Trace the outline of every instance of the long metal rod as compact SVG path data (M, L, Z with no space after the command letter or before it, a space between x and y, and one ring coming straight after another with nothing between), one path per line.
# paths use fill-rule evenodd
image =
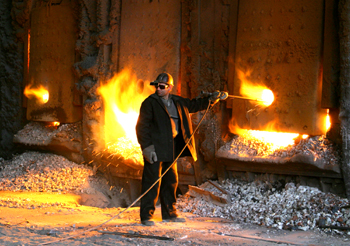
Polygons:
M239 99L249 100L256 101L263 101L263 100L255 98L244 97L240 96L228 95L228 98Z

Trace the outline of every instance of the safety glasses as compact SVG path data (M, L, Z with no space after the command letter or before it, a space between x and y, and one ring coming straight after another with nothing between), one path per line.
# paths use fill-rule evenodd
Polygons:
M155 84L155 87L158 88L163 89L161 90L166 89L170 86L169 85L165 85Z

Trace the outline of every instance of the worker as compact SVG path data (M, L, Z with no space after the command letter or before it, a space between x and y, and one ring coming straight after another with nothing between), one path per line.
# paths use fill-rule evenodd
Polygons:
M211 104L212 105L219 101L219 91L214 92L209 96L202 98L190 99L171 94L174 84L172 76L168 73L162 73L150 84L155 86L155 93L146 98L141 105L139 117L136 126L136 132L139 143L141 147L144 159L144 166L142 178L142 194L146 192L172 164L185 146L188 141L190 141L181 156L192 156L195 161L197 159L194 139L189 140L193 131L190 116L189 114L204 110ZM176 199L176 192L178 184L178 176L176 163L174 164L158 183L141 198L140 213L140 217L142 225L151 226L156 223L152 220L155 210L156 202L160 197L162 222L186 222L185 218L179 217L175 209Z

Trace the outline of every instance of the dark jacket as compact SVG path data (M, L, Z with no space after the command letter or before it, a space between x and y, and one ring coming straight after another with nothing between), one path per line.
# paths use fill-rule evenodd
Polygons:
M172 162L176 157L174 154L174 142L172 134L172 128L169 114L160 97L155 93L144 100L141 106L138 120L136 126L136 132L138 140L141 146L142 150L150 145L154 145L158 160L164 162ZM208 98L189 99L174 95L171 95L171 98L174 102L179 114L179 122L183 138L186 143L189 139L193 131L190 116L189 114L204 110L208 107L209 102ZM192 139L188 145L188 148L195 161L197 158L194 137Z

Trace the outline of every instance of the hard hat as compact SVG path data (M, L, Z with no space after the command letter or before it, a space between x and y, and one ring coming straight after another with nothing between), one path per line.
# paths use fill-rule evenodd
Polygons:
M151 82L150 85L155 85L159 83L164 83L170 85L174 85L172 76L168 73L162 73L158 75L155 81Z

